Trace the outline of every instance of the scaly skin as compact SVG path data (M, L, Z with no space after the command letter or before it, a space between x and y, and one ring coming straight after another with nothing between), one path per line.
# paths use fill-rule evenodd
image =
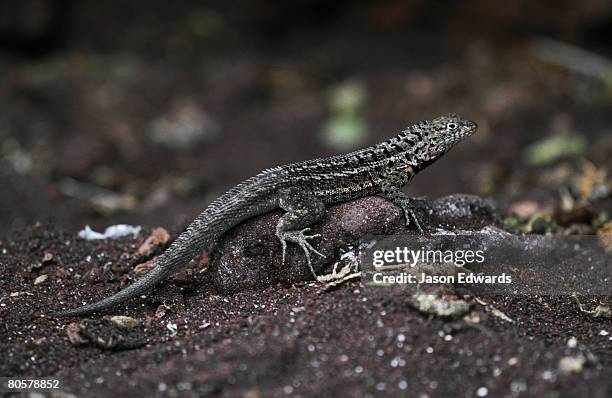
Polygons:
M229 230L243 221L278 208L286 211L277 224L276 231L283 247L283 263L285 258L286 242L296 243L303 249L312 273L316 276L311 264L310 252L324 256L314 249L308 241L319 235L306 235L307 228L323 216L327 204L344 202L366 196L381 195L402 208L407 224L413 220L420 233L424 233L414 211L417 201L406 196L400 189L420 171L441 157L457 143L476 131L476 123L451 114L428 121L423 121L408 128L397 136L377 145L347 154L295 163L266 170L234 187L209 205L157 260L157 265L143 277L130 286L110 297L84 307L49 314L56 317L80 316L108 309L147 291L183 267L202 251L208 250Z

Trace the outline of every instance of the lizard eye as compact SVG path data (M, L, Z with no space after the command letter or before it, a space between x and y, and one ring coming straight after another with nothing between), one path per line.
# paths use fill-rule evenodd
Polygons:
M446 127L448 128L446 129L453 130L457 129L458 126L457 123L453 122L449 122Z

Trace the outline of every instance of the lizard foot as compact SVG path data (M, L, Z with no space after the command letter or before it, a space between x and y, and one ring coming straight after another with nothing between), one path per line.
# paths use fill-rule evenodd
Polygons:
M287 241L297 243L301 247L304 252L310 269L316 280L317 276L312 266L310 252L312 252L324 258L327 257L315 249L308 241L308 240L322 236L320 234L308 235L303 234L311 229L309 227L301 230L294 230L277 232L277 235L281 242L282 246L282 263L285 264Z
M433 209L429 203L425 198L411 198L410 200L400 201L396 204L400 206L403 212L404 218L407 226L409 226L412 220L419 231L422 236L424 232L422 226L418 216L417 215L417 211L421 212L432 213Z
M424 233L421 223L417 214L433 214L433 209L426 198L412 198L407 196L406 194L394 187L389 188L384 188L381 196L390 201L402 209L403 214L407 227L413 221L420 234L423 235Z

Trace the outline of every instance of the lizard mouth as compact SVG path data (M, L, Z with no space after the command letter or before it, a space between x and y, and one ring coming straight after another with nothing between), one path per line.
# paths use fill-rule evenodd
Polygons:
M478 127L476 123L470 120L466 120L466 126L469 130L471 134L472 133L476 131L477 127Z
M466 120L465 122L465 126L467 130L465 134L465 136L469 136L475 133L478 127L476 123L470 120Z
M472 135L476 132L478 127L476 123L470 120L463 120L461 124L461 130L453 137L446 142L450 145L448 146L453 146L462 140Z

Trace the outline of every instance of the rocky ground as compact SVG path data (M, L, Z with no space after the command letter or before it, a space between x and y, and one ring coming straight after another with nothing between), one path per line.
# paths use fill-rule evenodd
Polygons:
M166 245L169 237L160 229L131 238L88 241L46 225L36 225L1 243L2 292L0 315L3 319L1 373L9 376L62 377L66 396L100 396L134 394L140 396L271 396L370 395L449 396L461 391L467 396L609 396L612 322L609 296L580 297L580 305L569 294L543 295L484 295L468 288L415 294L402 289L368 286L364 278L354 278L329 289L325 283L308 282L309 272L298 248L291 249L288 267L280 267L280 246L272 231L279 214L275 213L248 222L232 231L210 256L202 257L147 297L87 319L52 319L45 315L52 309L71 307L110 295L147 270L147 265ZM370 235L414 234L403 224L398 209L381 199L369 198L333 207L313 231L336 239L324 238L319 249L329 256L314 263L322 272L353 244ZM435 202L433 207L444 219L429 219L428 226L450 231L478 231L489 227L504 232L490 206L475 197L451 197ZM544 270L532 267L515 272L530 272L532 282Z

